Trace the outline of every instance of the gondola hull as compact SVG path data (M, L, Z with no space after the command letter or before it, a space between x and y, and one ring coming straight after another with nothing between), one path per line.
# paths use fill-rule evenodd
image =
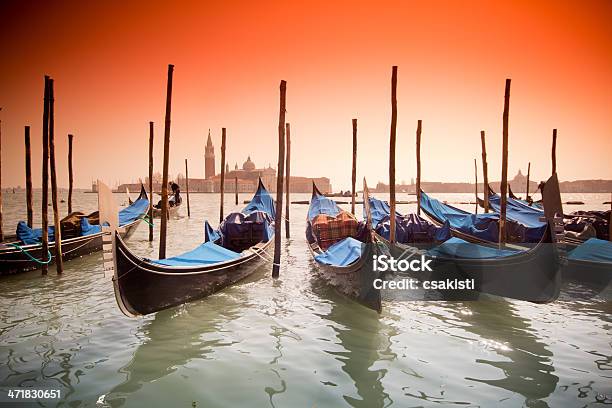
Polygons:
M243 257L220 264L196 267L168 267L152 263L133 254L120 238L115 237L115 274L113 281L116 300L123 313L131 317L149 314L188 302L206 297L253 274L271 255L267 253L270 249L274 238L265 243L261 243L250 249L251 253Z
M180 205L168 207L168 218L175 218L178 216L178 212L182 204L178 204ZM161 214L162 210L159 208L153 207L153 217L156 218L161 218Z
M5 244L0 251L0 276L14 274L34 270L42 267L41 263L34 260L32 258L45 261L48 259L48 253L43 254L42 248L41 244L24 245L19 249ZM95 234L71 238L62 240L62 248L63 260L66 261L100 251L102 248L102 232ZM123 238L127 238L134 232L142 219L138 219L124 226ZM55 243L50 241L48 248L51 255L51 260L50 265L55 263Z
M549 227L543 240L532 248L504 258L482 259L432 257L432 272L414 272L409 275L422 281L463 279L474 279L474 291L515 299L539 303L553 302L558 296L561 284L561 273L558 253L550 235ZM388 245L390 253L396 258L400 258L412 247L402 244L394 244L384 241ZM456 252L461 253L459 247Z
M380 313L382 309L381 296L380 290L374 287L374 280L378 278L378 274L373 271L372 259L376 248L375 244L362 245L363 250L359 260L352 264L347 266L337 266L324 264L314 260L314 262L317 266L315 272L319 278L332 287L341 294L362 304L363 305ZM312 253L313 257L321 253L316 244L308 246Z
M603 290L612 283L612 263L604 262L599 262L583 260L569 259L562 269L563 280L579 282L592 285L598 290Z

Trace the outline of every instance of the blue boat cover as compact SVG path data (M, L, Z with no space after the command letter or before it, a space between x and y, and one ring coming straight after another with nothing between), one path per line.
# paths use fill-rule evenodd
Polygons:
M119 211L119 225L122 226L130 223L134 221L140 217L148 211L149 205L149 200L145 198L140 198L127 207Z
M204 236L205 236L204 242L215 242L221 238L221 237L220 233L216 230L214 230L207 220L206 222L205 220L204 232Z
M275 219L275 205L274 201L260 180L258 188L254 196L250 202L242 211L242 213L247 214L256 211L264 211L269 215L271 219Z
M451 228L466 234L491 242L498 242L499 236L498 224L499 220L499 214L495 213L473 214L444 203L429 197L424 191L421 195L421 207L427 212L432 214L432 216L443 222L448 221ZM525 217L530 221L524 224L508 215L507 229L509 241L514 242L521 242L534 243L540 241L546 229L546 224L539 222L535 224L531 216Z
M192 250L170 258L159 260L149 261L155 264L167 266L189 266L206 265L229 261L235 259L239 258L243 255L227 249L212 242L205 242L198 247Z
M350 237L344 239L335 243L324 252L314 257L317 262L328 265L339 266L347 266L357 261L361 257L362 247L362 242Z
M230 241L239 238L247 238L252 243L247 246L253 245L259 242L268 242L274 234L273 222L268 212L260 211L253 211L247 214L235 212L228 215L220 225L219 230L224 246L228 245Z
M573 250L568 255L568 259L575 260L580 260L611 263L612 266L612 242L595 238L591 238Z
M33 229L28 226L26 222L22 221L19 221L17 226L16 233L17 238L24 244L27 245L40 243L42 238L42 228ZM48 226L48 241L53 243L54 239L54 226Z
M546 229L547 223L544 221L540 221L540 218L544 216L543 210L524 204L517 200L508 197L507 201L506 214L507 219L514 221L526 227L525 232L525 237L527 242L537 242L540 240ZM501 197L497 194L489 196L489 205L492 210L499 214L501 207Z
M451 237L450 225L446 221L443 227L437 227L433 224L425 219L415 214L402 215L396 212L396 230L395 237L397 242L404 243L429 242L443 242ZM390 209L389 204L385 201L370 197L369 200L372 219L372 224L376 233L388 240L390 236ZM364 205L364 218L366 217Z
M338 215L342 211L335 201L324 196L319 194L314 194L311 200L308 212L308 220L312 221L317 215L324 214L334 217Z
M90 224L88 219L86 218L88 217L82 217L80 222L81 230L81 235L83 236L92 235L101 232L101 228L100 225L94 225Z
M471 243L456 237L454 237L441 244L427 251L427 255L433 257L464 259L482 259L501 258L517 254L521 251L516 251L491 247Z

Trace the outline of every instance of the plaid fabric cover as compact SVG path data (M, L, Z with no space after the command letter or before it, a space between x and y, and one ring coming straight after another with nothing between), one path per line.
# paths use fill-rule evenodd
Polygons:
M350 212L342 211L335 217L323 214L316 216L312 221L312 231L321 249L326 250L334 243L348 237L356 237L358 233L358 221Z

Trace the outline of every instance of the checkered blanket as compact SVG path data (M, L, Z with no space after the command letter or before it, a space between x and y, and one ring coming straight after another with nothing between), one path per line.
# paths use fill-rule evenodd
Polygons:
M326 250L334 243L348 237L356 237L358 232L358 222L354 216L350 213L342 210L338 215L334 217L324 214L317 215L311 222L313 235L316 239L319 246L322 250Z

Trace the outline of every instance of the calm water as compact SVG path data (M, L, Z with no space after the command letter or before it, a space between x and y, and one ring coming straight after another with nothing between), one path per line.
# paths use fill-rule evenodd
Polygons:
M584 301L565 293L553 304L539 305L491 297L475 302L420 302L384 303L381 316L336 294L313 277L313 266L304 236L306 205L292 205L291 212L293 238L283 243L281 277L273 282L267 266L242 283L206 299L138 319L125 318L116 307L111 282L103 277L99 254L68 262L63 276L57 278L53 267L46 278L35 272L0 278L0 386L37 386L62 390L63 400L44 405L103 407L197 406L202 407L349 407L478 406L579 407L612 404L612 304L600 297ZM191 248L203 238L203 218L218 219L218 195L191 195L192 216L170 221L168 254L172 255ZM5 226L12 232L22 211L23 193L4 195ZM147 242L147 228L143 223L128 243L138 253L154 257L158 243ZM606 208L607 195L588 194L563 197L583 200L589 205L572 208ZM78 192L74 200L87 212L96 208L96 195ZM452 202L469 200L470 194L435 195ZM235 208L231 195L225 205L229 211ZM399 211L409 211L415 206L401 205ZM124 195L116 195L118 203L126 201ZM308 199L308 195L294 195L294 199Z

